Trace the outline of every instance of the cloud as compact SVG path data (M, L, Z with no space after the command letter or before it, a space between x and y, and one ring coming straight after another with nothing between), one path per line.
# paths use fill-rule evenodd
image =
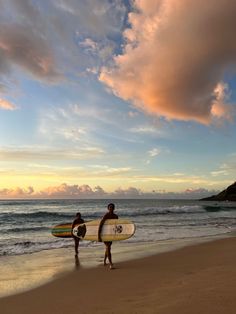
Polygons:
M57 186L49 187L39 192L40 197L41 196L50 197L55 197L82 196L92 196L93 192L93 191L90 186L86 185L79 186L77 185L68 185L65 183L64 183L59 186Z
M9 110L15 110L17 109L16 105L15 105L12 103L6 100L2 99L0 99L0 109Z
M106 143L115 141L124 142L140 142L140 137L137 137L136 134L131 134L127 137L127 132L130 132L130 127L132 123L137 123L124 114L116 111L116 106L112 109L110 104L100 104L98 108L92 103L88 106L85 101L80 104L71 104L63 106L48 107L47 109L41 110L39 121L39 131L41 135L45 136L45 140L49 140L54 141L59 139L67 145L70 142L83 148L89 147L103 147L104 151L110 150L110 145ZM114 119L114 112L116 112L116 119ZM155 132L154 134L161 133L162 132ZM97 102L101 102L99 98Z
M90 38L85 38L85 40L81 42L80 41L80 46L84 47L85 48L87 52L96 52L98 49L98 44Z
M203 188L193 189L194 188L189 188L185 190L184 193L184 194L193 196L194 195L201 197L199 196L206 194L210 193L209 192L207 189ZM213 192L212 190L211 193Z
M42 82L49 83L54 83L59 81L62 77L61 71L58 68L58 64L52 42L48 35L48 24L42 16L38 5L34 5L33 2L28 0L23 1L8 0L10 1L0 1L0 73L0 78L1 82L0 89L0 93L10 93L11 97L19 92L22 77L20 82L18 76L24 74Z
M148 151L148 153L150 157L154 157L158 156L161 152L161 150L157 148L153 148L152 150Z
M219 186L223 184L225 185L229 185L230 184L229 180L222 180L221 178L220 183L218 180L214 180L207 178L209 177L201 176L193 176L195 175L188 176L184 174L178 173L173 173L175 174L158 175L160 176L152 175L136 175L132 176L132 182L135 184L143 184L147 183L152 184L158 183L162 185L166 186L166 182L169 185L173 185L171 184L182 186L190 185L199 186L199 185L204 186Z
M147 113L165 117L166 119L193 120L207 125L218 118L231 119L232 106L227 104L222 87L224 75L230 68L233 75L235 71L236 55L236 47L234 30L236 26L236 2L232 0L207 1L181 0L135 0L133 10L129 15L130 27L125 30L123 34L125 43L122 53L114 57L114 66L103 68L100 74L100 80L111 88L114 93L125 100L131 101L134 105Z
M169 136L167 131L163 128L165 127L158 126L154 124L153 126L151 125L142 125L137 127L133 127L129 129L130 132L142 135L146 135L156 137L167 137Z
M127 9L122 0L117 0L113 1L107 0L102 1L98 0L90 0L86 1L80 0L59 0L61 1L54 0L50 2L52 12L54 12L54 17L51 21L50 26L53 30L55 35L52 39L57 48L57 52L65 65L64 71L72 73L75 75L82 75L91 74L90 68L95 75L102 65L106 64L111 57L117 47L116 41L122 31L127 14Z
M222 176L228 176L232 177L232 181L235 177L236 171L236 158L235 160L236 154L234 153L233 153L228 156L223 164L221 164L219 168L214 171L211 172L211 174L213 177Z
M39 79L53 79L59 76L55 67L55 61L51 50L44 38L40 36L31 29L21 25L15 24L10 25L6 24L0 24L0 73L4 74L12 68L12 65L16 65L25 70L36 78Z
M69 0L53 0L54 6L59 10L66 14L70 15L70 20L76 19L80 26L80 30L83 32L87 32L97 37L106 36L120 31L123 25L127 9L122 0L115 0L111 1L107 0L100 1L94 0L81 1L73 0L67 1Z
M85 108L76 104L74 105L70 105L63 107L51 107L46 110L41 110L40 117L39 128L39 132L48 140L54 141L59 139L67 145L70 141L73 145L73 147L78 144L81 149L88 150L92 148L102 151L98 146L97 142L93 138L93 134L95 129L95 133L98 132L98 128L97 124L101 116L101 112L93 107Z
M81 0L59 1L55 0L47 2L43 1L36 2L29 0L22 1L14 0L5 1L0 0L0 75L5 76L11 74L19 68L27 74L32 75L35 79L49 83L57 82L63 78L62 72L66 76L68 80L71 79L71 74L85 73L87 68L95 68L100 66L110 58L116 47L115 41L122 30L127 14L127 9L122 0L108 1L93 0L85 1Z
M18 187L10 189L6 188L0 190L0 198L79 198L77 199L84 198L94 199L99 198L112 198L116 199L133 198L138 198L142 199L149 198L155 198L159 199L170 198L180 199L185 198L200 198L212 195L217 193L220 191L212 190L208 190L203 188L193 189L189 188L182 192L175 192L157 191L145 192L135 187L122 188L120 187L116 189L112 192L106 192L101 186L96 186L93 188L86 184L80 185L80 186L76 184L72 185L65 183L63 183L57 186L51 186L41 190L37 191L31 186L24 188Z
M130 187L127 189L123 189L119 187L120 188L116 189L113 193L115 197L122 198L137 197L142 195L142 191L141 190L134 187Z
M223 175L224 176L228 176L229 174L230 173L226 170L219 170L217 171L212 171L211 174L213 177L222 176Z
M232 121L235 115L235 109L232 105L228 104L226 108L225 104L230 97L228 85L222 82L219 82L216 87L214 91L215 99L212 104L212 106L211 113L217 118L225 118L230 121Z
M39 191L35 191L33 187L29 187L25 189L18 187L10 189L5 188L0 190L0 197L18 198L22 198L26 197L27 198L31 197L36 198L71 198L69 197L76 198L92 198L103 197L106 193L100 186L96 186L93 190L89 185L85 184L80 186L78 185L71 185L64 183L60 185L56 186L52 186Z
M122 176L130 173L134 170L130 167L117 167L117 168L106 166L107 165L102 166L98 165L95 165L91 167L96 170L93 171L93 175L95 175L101 177L107 177L111 176L113 177L118 176Z
M4 148L0 149L0 160L5 161L20 161L24 162L27 160L33 161L34 160L78 160L92 158L103 155L104 151L101 148L93 147L75 148L70 150L65 148L57 149L51 149L47 147L28 147L14 148L8 147L10 148Z
M25 189L23 188L18 187L9 189L8 188L0 189L0 197L18 198L22 198L27 197L34 196L34 191L33 187L29 186L29 187Z
M12 94L20 91L21 87L25 87L24 81L29 76L34 79L47 84L53 84L62 82L66 84L71 83L86 76L97 76L101 67L109 61L114 52L118 47L117 41L120 41L121 34L127 17L127 4L120 0L109 1L91 0L86 1L80 0L63 0L41 1L23 0L25 1L12 0L6 1L0 0L0 92L4 91Z

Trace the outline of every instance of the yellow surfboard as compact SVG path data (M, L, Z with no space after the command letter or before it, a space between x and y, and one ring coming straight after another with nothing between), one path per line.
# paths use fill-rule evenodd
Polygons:
M101 220L94 220L78 225L72 230L72 223L62 224L58 225L52 228L52 235L58 237L69 238L73 236L77 237L81 239L92 241L98 241L98 228ZM101 236L102 241L119 241L127 239L133 236L135 232L135 224L129 220L121 219L107 219L102 227Z

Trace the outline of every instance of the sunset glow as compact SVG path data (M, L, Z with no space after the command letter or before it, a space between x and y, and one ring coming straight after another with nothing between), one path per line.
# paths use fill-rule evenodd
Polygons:
M236 3L232 0L207 1L171 0L59 1L12 1L0 1L1 26L0 31L0 198L95 198L120 197L197 198L215 193L235 181L236 173L235 77L236 47L234 30L236 25Z

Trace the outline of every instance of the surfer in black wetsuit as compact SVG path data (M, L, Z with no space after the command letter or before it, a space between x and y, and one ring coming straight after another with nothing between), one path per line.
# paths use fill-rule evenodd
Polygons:
M76 225L84 223L84 221L81 217L81 215L79 211L76 215L76 217L73 222L72 225L72 231L73 229ZM74 236L73 235L75 246L75 257L79 256L78 255L79 242L80 240L78 237Z
M103 225L107 219L118 219L118 216L114 213L115 207L116 206L112 203L109 203L107 207L108 211L103 217L100 223L98 230L98 241L101 242L102 242L101 237L101 233ZM112 261L111 248L112 243L111 241L107 241L105 242L104 243L106 248L105 251L104 262L104 266L106 266L106 265L107 257L110 265L110 269L114 269Z

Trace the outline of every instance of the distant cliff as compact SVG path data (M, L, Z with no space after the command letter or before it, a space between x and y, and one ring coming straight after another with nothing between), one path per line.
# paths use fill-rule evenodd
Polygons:
M200 200L209 201L236 201L236 182L233 183L233 184L229 186L224 190L218 194L216 195L210 196L212 197L207 197Z

